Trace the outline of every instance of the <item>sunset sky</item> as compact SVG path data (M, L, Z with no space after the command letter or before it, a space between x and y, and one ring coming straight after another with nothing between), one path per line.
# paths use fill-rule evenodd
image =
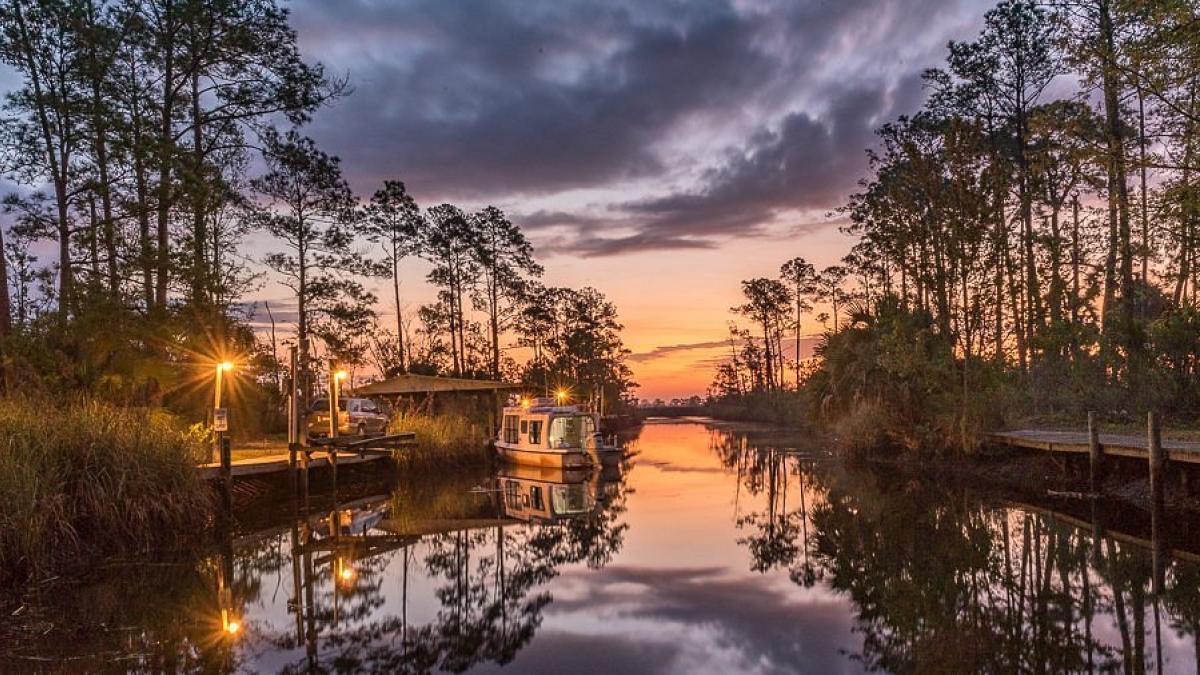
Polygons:
M303 54L350 80L353 93L320 112L306 129L328 153L339 155L356 191L367 196L387 178L400 178L423 207L449 201L471 210L491 203L504 209L533 241L550 285L595 286L618 304L641 397L670 397L704 392L744 278L777 274L781 262L800 254L819 268L837 262L849 246L830 211L843 203L865 171L865 153L877 125L918 108L923 96L920 72L943 63L947 40L973 38L991 1L941 0L630 2L363 2L311 0L291 4ZM410 310L431 299L421 263L411 260L404 291ZM283 290L269 285L259 295L286 308ZM820 329L811 318L806 333ZM248 252L267 247L256 240Z

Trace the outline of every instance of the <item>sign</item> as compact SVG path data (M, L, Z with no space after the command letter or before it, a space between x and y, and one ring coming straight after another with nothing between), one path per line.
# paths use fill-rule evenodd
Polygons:
M228 431L228 416L226 408L214 408L213 413L213 430L216 432L224 432Z

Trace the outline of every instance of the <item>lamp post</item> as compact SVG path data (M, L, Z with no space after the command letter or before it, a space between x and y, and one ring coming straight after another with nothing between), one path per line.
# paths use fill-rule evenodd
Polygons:
M216 452L221 452L223 435L227 428L227 417L221 406L221 402L223 386L223 374L234 369L234 363L227 361L223 361L216 364L215 369L215 383L213 413L213 423Z
M330 440L332 441L338 436L339 428L339 404L338 399L340 395L340 380L345 379L349 374L344 370L337 369L331 370L329 386L330 400Z

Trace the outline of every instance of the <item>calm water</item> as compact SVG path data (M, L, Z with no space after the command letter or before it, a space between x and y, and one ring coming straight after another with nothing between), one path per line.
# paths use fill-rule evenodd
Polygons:
M1127 535L1096 538L1087 517L980 499L969 491L847 467L778 432L696 423L650 423L631 444L637 455L623 473L595 476L513 471L402 481L397 485L347 484L336 494L315 492L307 508L278 509L279 495L240 495L252 504L239 516L238 531L204 558L114 562L84 581L50 584L29 611L46 633L0 644L0 670L327 672L688 673L1029 672L1196 672L1200 604L1200 566L1174 557L1165 567L1165 591L1154 595L1151 552Z

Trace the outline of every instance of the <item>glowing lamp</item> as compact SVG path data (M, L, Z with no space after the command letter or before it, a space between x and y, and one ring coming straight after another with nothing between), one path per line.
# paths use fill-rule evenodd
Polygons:
M346 379L349 375L347 371L343 370L339 370L334 373L335 379L340 380Z
M233 362L227 361L223 361L218 364L218 368L223 371L230 371L234 369L235 365Z
M559 389L556 393L556 398L559 403L562 403L566 401L568 397L568 392L564 389Z
M226 632L232 635L237 634L240 630L241 627L239 622L235 620L229 621L225 628Z

